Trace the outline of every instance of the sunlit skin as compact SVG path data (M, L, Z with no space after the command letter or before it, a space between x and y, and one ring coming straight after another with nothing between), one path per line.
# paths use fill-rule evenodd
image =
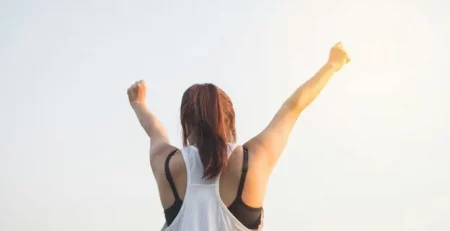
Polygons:
M249 168L242 198L247 205L254 207L262 207L270 174L282 153L292 129L301 112L314 100L335 73L348 63L350 59L341 42L332 47L327 61L322 66L315 75L299 87L295 91L282 105L271 121L264 130L244 144L249 150ZM135 112L138 119L150 139L150 159L151 167L157 183L161 201L163 208L168 208L173 204L174 198L169 185L166 180L163 167L165 159L170 152L177 148L171 145L165 128L151 111L146 107L146 83L141 79L129 87L127 92L130 104ZM228 206L235 199L242 163L242 147L238 147L230 157L227 167L222 174L220 181L220 193L223 203ZM175 155L170 162L170 170L174 178L179 195L184 198L186 187L186 168L181 155Z

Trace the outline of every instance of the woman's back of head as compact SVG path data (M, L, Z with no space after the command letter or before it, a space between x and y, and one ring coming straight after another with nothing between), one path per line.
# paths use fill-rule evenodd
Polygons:
M195 145L199 151L200 157L204 167L204 178L211 179L219 175L226 166L228 159L228 143L232 143L236 142L235 122L235 115L232 102L226 93L215 85L210 83L204 84L196 84L188 88L183 94L180 111L180 116L183 133L183 146Z

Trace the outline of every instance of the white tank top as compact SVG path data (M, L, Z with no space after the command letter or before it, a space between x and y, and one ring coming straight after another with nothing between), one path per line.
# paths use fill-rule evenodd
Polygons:
M220 176L211 180L203 179L203 166L197 148L193 146L188 146L181 150L186 166L187 174L187 186L185 195L182 206L178 214L169 227L165 224L161 230L164 231L247 231L251 230L240 223L228 209L226 205L222 202L219 191ZM237 145L231 143L229 146L228 158ZM263 216L258 230L262 230Z

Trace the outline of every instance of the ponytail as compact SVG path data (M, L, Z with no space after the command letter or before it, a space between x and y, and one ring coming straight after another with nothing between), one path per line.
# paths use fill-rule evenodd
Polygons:
M212 84L204 84L200 85L195 85L188 89L183 96L181 111L181 119L183 131L183 142L184 146L188 146L188 136L195 141L204 169L204 178L208 179L212 179L218 176L227 165L228 157L228 142L235 142L234 115L234 111L230 100L223 91Z

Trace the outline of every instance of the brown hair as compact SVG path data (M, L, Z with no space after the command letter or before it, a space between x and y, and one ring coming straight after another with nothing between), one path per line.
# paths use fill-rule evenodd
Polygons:
M228 142L236 143L235 120L235 115L232 103L230 99L223 90L213 84L208 83L204 84L196 84L188 88L183 94L180 111L180 116L182 128L183 144L185 146L194 144L198 149L204 169L204 178L211 179L219 175L226 166L228 159Z

